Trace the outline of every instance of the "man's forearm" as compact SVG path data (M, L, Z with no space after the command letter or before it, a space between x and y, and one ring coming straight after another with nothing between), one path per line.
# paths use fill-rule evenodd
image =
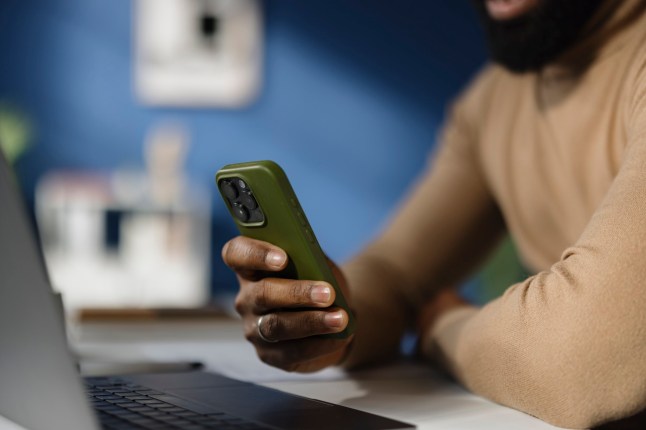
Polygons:
M501 298L481 309L471 308L457 308L442 315L422 342L424 355L437 362L472 391L500 403L529 413L553 424L567 428L587 428L637 412L644 407L643 370L644 345L640 343L640 322L620 313L622 308L631 313L629 307L615 302L617 312L602 311L605 304L580 296L573 300L571 288L552 274L543 273L513 287ZM607 321L602 321L598 318L605 313Z

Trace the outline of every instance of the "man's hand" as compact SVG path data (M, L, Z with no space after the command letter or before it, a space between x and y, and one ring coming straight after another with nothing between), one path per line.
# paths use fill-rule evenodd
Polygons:
M221 252L225 263L236 272L240 286L235 305L237 312L243 317L245 336L255 347L258 355L263 362L287 371L312 372L339 363L344 356L352 338L343 339L324 339L317 335L342 332L348 323L348 313L337 307L331 307L335 299L335 292L330 284L320 281L296 280L271 277L272 273L279 272L287 266L287 255L282 249L265 242L239 236L226 243ZM330 261L331 266L344 295L348 299L346 283L340 270Z

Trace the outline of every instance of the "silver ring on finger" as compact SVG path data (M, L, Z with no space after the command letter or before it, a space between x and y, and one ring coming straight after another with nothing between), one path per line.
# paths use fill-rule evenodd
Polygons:
M265 342L268 343L275 343L279 341L277 340L273 340L266 337L265 336L262 331L262 325L263 319L268 315L266 314L261 316L260 316L257 321L257 333L260 339Z

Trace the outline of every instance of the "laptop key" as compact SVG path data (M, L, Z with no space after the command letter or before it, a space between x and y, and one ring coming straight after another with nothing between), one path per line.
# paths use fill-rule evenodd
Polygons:
M118 399L110 399L104 400L107 402L113 404L121 404L121 405L125 404L130 403L130 401L126 399L120 398L116 398Z
M164 403L156 399L146 398L145 397L140 399L131 398L131 400L133 400L138 403L143 404L162 404Z
M150 396L151 395L163 395L164 393L158 391L152 390L138 390L136 391L138 394L142 394Z
M105 400L117 400L121 399L121 397L113 395L109 395L96 395L95 397L96 399Z

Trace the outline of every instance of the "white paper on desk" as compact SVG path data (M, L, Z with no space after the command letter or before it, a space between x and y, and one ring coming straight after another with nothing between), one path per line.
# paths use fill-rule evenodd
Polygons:
M127 343L121 344L113 342L109 351L101 344L93 345L87 344L78 350L81 357L92 358L100 357L104 363L112 360L119 364L130 362L141 363L145 362L156 363L188 361L198 361L204 364L205 370L222 374L234 378L253 382L337 380L347 376L342 369L332 368L315 373L307 374L290 373L265 364L260 360L251 344L237 340L218 340L217 343L209 344L202 342L170 342L162 344L155 342L147 342Z
M306 381L335 380L347 377L343 370L335 368L330 368L319 372L307 374L290 373L265 364L260 360L251 344L238 341L219 341L216 346L204 350L200 356L207 370L223 374L234 378L256 382L287 381Z
M156 363L190 361L198 361L203 363L206 370L222 374L237 379L262 383L267 382L330 381L348 378L347 372L338 368L330 368L314 373L303 374L286 372L263 363L258 357L252 345L237 339L231 340L219 340L211 344L200 342L183 342L177 341L164 343L140 341L135 343L127 342L123 344L113 342L108 350L102 343L93 345L86 343L80 351L81 355L89 358L99 357L105 362L112 360L118 363L131 362L147 362ZM381 367L377 370L368 370L352 373L352 379L370 378L387 379L400 379L417 378L431 371L429 367L421 365L411 365L410 363L405 366L395 366Z
M205 366L206 370L226 375L233 378L261 383L274 382L297 382L330 381L348 379L348 374L345 370L338 368L328 368L319 372L303 374L287 372L263 363L258 357L252 345L238 340L220 340L213 346L195 345L193 349L184 345L183 348L190 350ZM378 368L352 372L351 379L392 380L416 379L422 377L430 377L437 378L437 373L428 366L422 364L406 363L399 363L388 366L382 366ZM167 347L156 349L155 345L145 349L152 357L161 357L166 354L167 359L182 360L191 358L179 355L169 356Z

